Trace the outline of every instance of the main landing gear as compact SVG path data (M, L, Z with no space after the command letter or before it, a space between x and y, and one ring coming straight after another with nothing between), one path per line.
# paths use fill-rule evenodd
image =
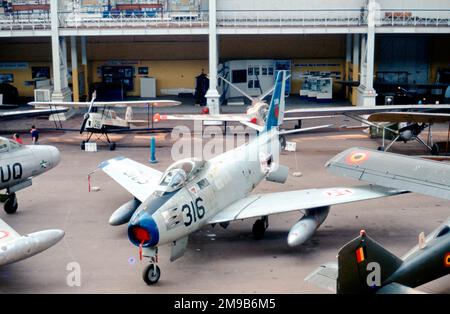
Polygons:
M268 227L268 216L264 216L260 219L256 220L252 228L252 232L254 236L254 238L258 240L263 238L266 230Z
M144 249L145 251L144 256L150 258L150 263L148 266L144 268L142 275L142 277L144 281L147 285L152 285L156 284L159 280L161 275L161 273L160 269L157 264L158 260L158 249L152 248L148 249Z
M15 193L10 193L12 194L8 194L6 200L4 204L4 209L7 214L13 214L17 211L18 207L18 203L17 198Z

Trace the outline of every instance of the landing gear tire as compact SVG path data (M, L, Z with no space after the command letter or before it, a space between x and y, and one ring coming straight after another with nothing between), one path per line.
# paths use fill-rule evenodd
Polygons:
M17 211L18 207L18 204L16 195L14 193L10 195L9 195L5 203L4 204L4 209L7 214L13 214Z
M156 264L150 264L144 269L143 274L143 278L144 282L148 285L152 285L157 283L159 280L161 274L160 269Z
M252 229L252 233L253 233L255 239L258 240L262 239L264 236L266 229L266 225L263 219L258 219L258 221L257 219L253 225Z
M279 139L280 143L281 149L284 150L286 146L286 137L284 135L280 135Z
M80 144L80 146L81 150L85 150L85 147L86 141L83 140Z
M384 148L381 146L380 146L376 149L379 151L384 151Z
M111 142L109 145L109 149L110 151L114 151L116 148L116 143L115 142Z
M435 144L432 145L431 154L434 155L439 155L439 145Z

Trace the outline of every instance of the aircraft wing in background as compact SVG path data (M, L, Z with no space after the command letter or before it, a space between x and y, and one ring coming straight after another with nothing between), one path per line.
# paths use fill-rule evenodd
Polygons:
M169 107L176 106L182 103L178 101L168 100L139 100L137 101L107 101L109 102L101 101L97 101L93 102L92 106L95 107L130 107L145 107L149 106L161 108L162 107ZM28 104L35 106L44 106L53 105L67 107L84 107L88 108L91 106L91 102L31 102Z
M387 112L385 113L374 113L368 117L368 121L373 122L392 122L399 123L403 122L432 124L433 123L446 123L450 121L450 114L440 113L413 112Z
M55 107L51 108L44 108L25 110L13 110L2 112L0 112L0 120L11 120L25 118L50 115L60 113L67 112L69 108L61 107Z
M326 166L330 172L342 176L353 178L370 183L396 189L401 189L445 199L450 200L450 165L440 162L419 158L384 152L363 148L350 148L338 154L327 162Z

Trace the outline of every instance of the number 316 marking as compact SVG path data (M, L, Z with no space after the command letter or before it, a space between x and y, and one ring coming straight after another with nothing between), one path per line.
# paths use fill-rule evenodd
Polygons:
M203 202L202 198L198 197L195 201L196 202L190 202L190 204L184 204L182 207L182 212L186 212L186 216L188 220L184 222L185 226L190 226L194 221L194 223L203 218L205 214L205 210L204 206L201 205L201 202Z

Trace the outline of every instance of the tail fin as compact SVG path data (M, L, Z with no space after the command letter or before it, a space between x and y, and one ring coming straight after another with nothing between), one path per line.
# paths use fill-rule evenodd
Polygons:
M285 102L285 85L286 71L279 71L276 76L275 85L266 119L266 123L264 131L268 131L275 127L276 127L282 124L284 118Z
M338 254L338 268L337 293L374 293L380 288L384 281L398 269L403 261L388 251L375 241L366 235L363 231L360 236L352 240L341 249Z

